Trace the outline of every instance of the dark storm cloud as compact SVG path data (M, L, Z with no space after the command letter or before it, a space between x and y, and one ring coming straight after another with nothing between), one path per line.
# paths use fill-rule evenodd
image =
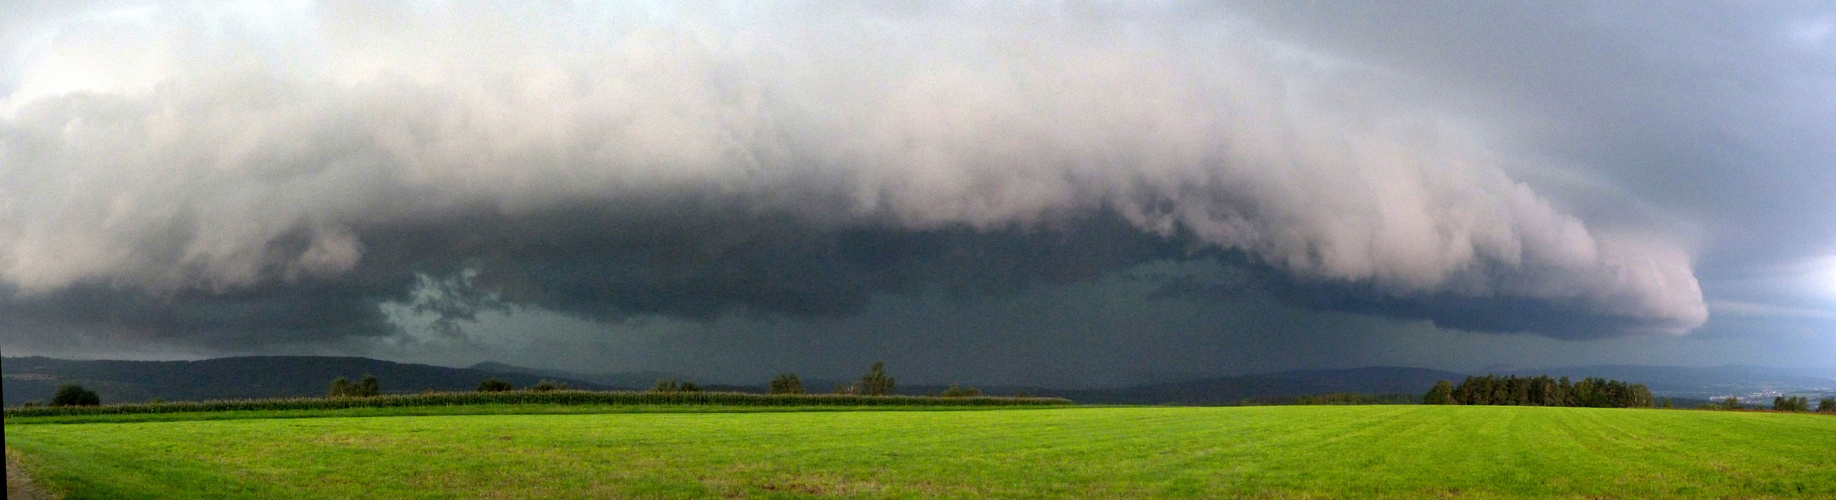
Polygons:
M16 292L0 297L0 328L19 333L9 336L13 347L43 348L57 345L62 339L37 337L74 336L118 344L174 345L220 352L236 352L275 344L328 342L396 333L397 329L376 305L382 301L402 301L407 288L398 283L383 287L347 279L330 282L302 282L284 286L250 287L224 292L188 290L157 295L141 289L125 289L102 283L79 283L51 293L20 296Z
M1461 112L1516 106L1512 92L1442 73L1432 63L1292 44L1263 36L1280 23L1184 8L1027 10L946 3L922 10L737 5L727 9L555 7L413 11L359 6L148 8L66 19L24 63L0 113L0 279L10 288L5 307L21 322L133 339L178 339L221 348L390 334L394 327L376 304L395 302L455 324L520 305L606 322L645 315L707 320L731 313L808 318L845 318L879 298L939 291L965 299L1083 281L1146 262L1236 256L1236 265L1277 278L1254 290L1312 308L1434 320L1443 326L1575 338L1692 330L1708 318L1687 243L1671 227L1590 223L1511 175L1542 157L1490 148L1485 137L1526 133L1528 148L1549 148L1521 122L1476 120ZM1414 89L1423 81L1455 87L1446 103ZM1377 15L1366 35L1389 34Z
M502 301L611 322L646 313L702 320L733 312L802 317L836 317L858 312L876 295L936 292L960 298L1012 293L1036 284L1055 284L1090 279L1104 272L1155 259L1179 256L1182 248L1169 239L1142 232L1110 213L1058 222L1042 228L893 230L882 226L820 227L780 214L759 214L736 208L670 202L648 209L573 206L520 217L483 212L438 225L373 228L359 232L374 263L383 268L417 269L432 276L465 276L465 288L489 290Z
M1258 298L1309 310L1353 313L1400 319L1428 320L1436 326L1473 332L1534 333L1558 339L1583 340L1622 336L1649 326L1623 317L1596 313L1583 300L1529 299L1507 296L1473 296L1442 292L1422 295L1400 295L1385 292L1365 283L1340 282L1301 278L1254 262L1240 254L1222 254L1214 257L1228 272L1221 275L1173 276L1151 294L1150 298L1217 302Z

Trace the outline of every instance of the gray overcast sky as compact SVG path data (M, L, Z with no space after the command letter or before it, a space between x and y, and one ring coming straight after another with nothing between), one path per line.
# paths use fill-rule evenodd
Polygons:
M1489 365L1750 364L1836 368L1836 179L1836 3L1386 2L1250 2L1012 6L974 3L486 4L25 2L0 19L0 339L8 354L96 358L183 358L243 354L348 354L459 366L485 360L594 372L666 370L731 382L787 371L840 378L883 358L910 382L1105 384L1298 368L1402 365L1473 371Z

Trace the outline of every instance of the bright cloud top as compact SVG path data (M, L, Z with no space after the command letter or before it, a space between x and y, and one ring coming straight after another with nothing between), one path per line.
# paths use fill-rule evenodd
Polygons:
M1231 20L1183 12L1033 12L943 7L915 12L813 11L744 6L744 13L517 6L488 9L437 8L410 12L356 6L289 9L137 10L68 18L24 59L16 89L0 103L0 278L25 298L89 282L162 294L184 291L220 293L356 272L368 257L362 228L450 220L480 208L517 216L582 205L608 207L696 196L833 229L1040 228L1090 212L1112 211L1144 233L1189 235L1213 247L1239 250L1301 279L1369 285L1393 297L1498 297L1550 302L1625 321L1627 332L1686 332L1708 318L1687 249L1673 242L1594 229L1504 173L1481 139L1486 132L1393 96L1409 77L1268 42Z

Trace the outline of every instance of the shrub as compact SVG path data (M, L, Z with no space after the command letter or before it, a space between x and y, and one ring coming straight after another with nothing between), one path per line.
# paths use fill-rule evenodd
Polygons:
M769 384L769 394L803 394L804 392L800 379L793 373L782 373L773 378Z
M543 379L536 384L531 386L529 390L537 392L547 392L567 389L566 383L558 383L547 379Z
M496 378L490 378L480 383L476 390L478 392L501 392L514 390L514 386L510 383Z
M940 394L940 396L953 398L958 397L972 397L982 395L978 388L971 387L965 388L955 384L954 383Z
M95 406L100 405L100 398L96 393L79 385L70 384L61 386L50 401L50 406Z
M1725 398L1721 404L1720 409L1727 410L1739 410L1743 408L1738 398L1730 395L1729 397Z

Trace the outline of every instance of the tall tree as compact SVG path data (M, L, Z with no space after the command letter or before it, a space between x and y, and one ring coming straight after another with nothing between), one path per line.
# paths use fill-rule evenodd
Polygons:
M869 395L887 395L893 393L895 382L894 378L887 376L884 369L884 362L876 361L870 368L870 372L862 376L860 383L860 394Z
M1632 408L1652 408L1654 405L1654 397L1648 387L1642 384L1630 384L1625 407Z
M355 395L354 387L349 380L341 376L334 379L330 384L328 391L328 397L338 398L343 397L349 397Z
M367 397L378 396L381 392L378 379L372 375L365 374L357 385L356 392L356 396Z
M1440 405L1454 404L1453 397L1453 384L1449 381L1443 380L1438 382L1423 396L1423 404Z

